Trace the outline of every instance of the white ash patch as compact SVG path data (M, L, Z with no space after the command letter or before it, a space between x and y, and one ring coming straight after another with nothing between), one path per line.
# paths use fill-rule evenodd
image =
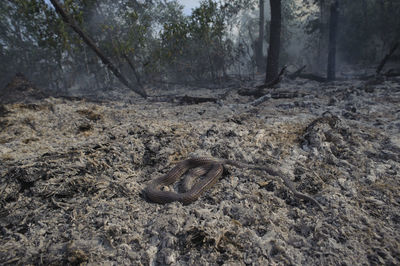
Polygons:
M318 265L355 264L399 264L400 222L399 197L400 149L400 87L397 81L387 81L367 88L357 81L338 82L324 85L299 80L281 84L279 90L299 93L299 97L270 99L257 107L248 106L253 98L238 96L234 90L220 102L189 105L175 103L147 101L133 96L114 95L119 101L95 102L49 98L30 104L7 104L0 118L0 247L0 264L73 264L84 263L195 265L218 264L254 264L259 265L282 264ZM191 156L209 156L275 166L289 175L298 190L314 197L325 208L322 213L311 203L296 199L282 183L260 171L228 167L220 181L191 205L176 203L158 205L147 201L142 192L148 181L166 173L177 162ZM228 89L215 90L201 89L190 92L185 88L176 88L174 93L213 98ZM151 95L161 94L160 90L153 88Z

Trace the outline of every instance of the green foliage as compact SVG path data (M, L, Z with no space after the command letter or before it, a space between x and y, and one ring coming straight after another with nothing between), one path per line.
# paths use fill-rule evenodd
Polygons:
M0 66L5 74L1 76L0 85L2 85L16 72L23 72L33 79L37 79L39 84L43 84L39 79L47 78L49 80L55 79L48 70L57 68L62 54L58 51L64 48L68 34L60 21L53 12L43 0L31 1L15 0L17 1L1 1L0 6L0 42L3 47ZM44 70L42 74L40 70Z
M142 1L122 0L63 0L63 7L66 11L97 45L128 77L139 76L145 81L154 79L191 80L217 80L229 73L250 73L254 66L254 51L258 33L258 0L203 0L190 16L184 15L182 5L176 0L146 0ZM101 63L97 57L71 28L62 21L53 8L44 0L17 0L13 1L0 1L0 71L5 74L0 76L0 87L4 85L15 72L22 72L39 85L54 87L72 87L80 76L85 75L91 79L87 86L111 86L115 84L115 79ZM341 2L338 52L349 61L356 62L365 59L380 59L382 54L386 52L393 42L400 39L400 2L393 0L356 0ZM289 44L296 33L293 29L302 29L305 35L309 37L310 51L315 54L319 44L318 40L326 28L318 8L328 1L312 0L294 1L296 0L282 1L282 63L290 62ZM266 13L266 25L265 40L268 44L268 13Z
M218 4L210 0L206 0L201 2L199 7L193 10L192 15L188 17L180 16L179 20L175 18L169 21L165 21L160 35L162 44L161 47L161 62L170 68L172 63L176 78L193 79L215 79L225 74L226 64L232 57L232 42L225 38L226 22L227 18L223 12L222 7Z

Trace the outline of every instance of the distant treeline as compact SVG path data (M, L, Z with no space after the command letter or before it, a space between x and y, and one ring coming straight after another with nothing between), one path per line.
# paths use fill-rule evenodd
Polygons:
M64 9L93 40L102 52L134 83L141 81L144 83L170 81L176 82L201 81L219 82L231 75L240 76L250 76L256 72L256 55L265 59L268 45L270 17L269 12L269 1L257 0L247 0L219 1L203 0L198 7L193 10L191 15L185 15L181 4L177 1L87 0L61 0ZM118 84L116 79L99 59L58 15L49 1L39 0L0 1L0 86L4 86L17 71L23 73L38 86L60 90L70 88L77 85L91 89L110 87ZM348 63L377 62L394 42L400 39L400 0L353 0L355 1L340 1L338 41L338 55ZM322 64L326 62L328 10L332 1L304 0L282 1L282 30L281 65L288 64L299 65L309 61L315 64ZM259 33L259 14L258 9L260 5L265 7L266 12L265 19L264 50L263 54L256 52ZM300 52L294 57L290 50L299 40L299 35L303 44Z

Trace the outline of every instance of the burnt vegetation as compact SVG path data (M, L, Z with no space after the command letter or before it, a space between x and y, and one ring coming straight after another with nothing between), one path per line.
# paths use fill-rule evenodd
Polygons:
M108 90L125 85L144 97L148 96L144 88L151 86L168 86L175 84L202 86L253 79L257 73L267 73L265 79L266 83L273 81L284 65L289 66L288 72L294 73L305 65L299 76L321 81L350 76L347 69L354 68L361 71L358 75L365 75L365 69L375 67L399 40L400 24L400 2L389 0L374 1L364 0L347 2L343 1L294 0L288 1L258 1L252 0L218 1L203 0L190 14L185 14L179 1L117 1L105 0L73 1L39 0L31 1L19 0L15 1L2 1L0 8L0 47L1 67L0 88L4 87L16 73L21 73L35 84L56 93L68 94L71 90L82 89L85 93ZM391 65L378 73L396 76L400 71L395 66ZM389 63L399 61L399 52L394 51L388 59Z
M400 1L396 0L213 0L202 0L189 12L176 0L2 0L0 7L0 265L98 265L399 265L400 251ZM145 192L150 181L166 175L179 162L192 157L205 157L240 163L226 165L213 186L202 191L197 200L187 205L177 202L155 205ZM177 183L160 187L160 191L189 191L190 184ZM192 183L207 181L207 175L198 176Z

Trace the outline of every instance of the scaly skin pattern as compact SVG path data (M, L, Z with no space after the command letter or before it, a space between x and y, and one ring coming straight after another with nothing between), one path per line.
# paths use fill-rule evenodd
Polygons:
M165 175L150 182L150 183L144 190L147 197L154 202L163 204L175 201L179 201L185 204L188 204L198 199L202 193L214 185L223 173L223 165L215 160L207 158L190 158L179 163L170 171ZM190 189L183 193L178 193L170 191L162 191L161 188L175 182L190 169L196 168L199 173L206 173L205 179L193 185Z
M197 158L190 158L179 163L170 171L166 174L154 180L152 180L144 190L145 194L151 201L162 204L177 201L181 202L184 204L189 204L198 199L201 195L204 192L215 184L223 173L224 165L230 165L241 169L245 168L265 171L270 175L279 177L287 187L291 190L295 197L313 202L320 210L323 210L322 206L313 198L297 191L291 181L280 171L272 167L253 165L226 159L219 160L210 158L199 157ZM185 180L184 187L186 187L186 191L182 193L178 193L170 191L162 191L161 188L177 181L185 173L190 169L194 169L192 171L193 178L206 174L205 178L188 189L188 181Z

